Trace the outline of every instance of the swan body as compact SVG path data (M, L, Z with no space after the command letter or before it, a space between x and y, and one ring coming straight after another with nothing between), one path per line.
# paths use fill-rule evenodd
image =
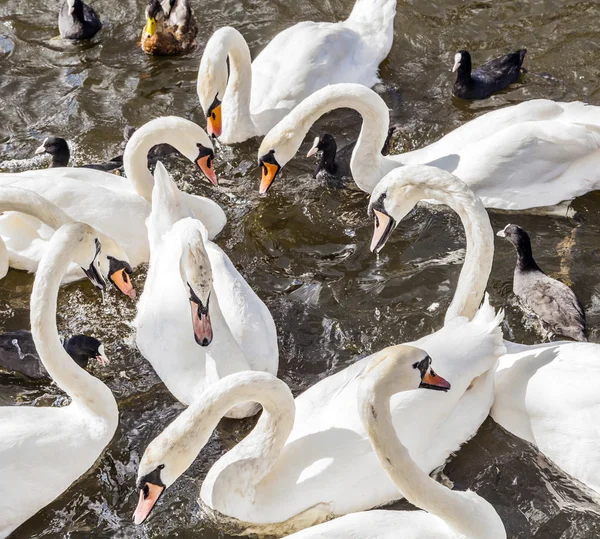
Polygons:
M491 410L491 417L505 429L534 445L560 468L600 494L600 456L597 450L600 444L600 432L596 425L596 420L600 411L600 396L598 389L600 382L600 345L591 343L557 342L534 345L523 345L506 342L508 354L500 358L496 375L494 404Z
M32 273L36 272L43 255L47 251L51 237L62 225L76 222L59 208L33 191L11 186L0 186L0 262L0 277L5 276L9 266ZM130 280L131 269L127 255L116 242L109 237L94 229L102 244L105 253L113 258L105 276L124 293L134 298L136 293ZM63 284L86 277L84 271L76 263L71 263L63 276Z
M400 345L384 349L373 358L362 375L358 389L358 406L361 419L380 463L396 486L410 502L428 512L398 511L375 511L350 514L288 536L297 539L323 538L384 539L408 538L417 539L506 539L506 532L499 516L490 504L473 492L455 492L439 484L419 468L396 433L390 412L390 398L395 393L423 388L445 391L451 387L448 382L433 372L430 357L420 349ZM413 420L418 422L422 420L418 412Z
M209 515L246 533L284 534L289 533L333 517L382 505L400 498L398 490L382 468L372 448L356 407L357 380L374 356L369 356L316 384L292 401L286 386L270 379L266 385L254 383L260 373L239 373L223 378L208 388L162 433L150 445L141 461L138 476L142 491L136 519L139 523L146 517L161 492L189 467L224 414L235 405L256 400L263 406L263 413L252 433L215 463L202 484L200 498ZM433 357L439 370L452 379L452 388L448 393L426 392L408 392L393 396L390 406L394 427L420 468L428 473L440 465L475 433L487 416L493 397L493 377L496 360L505 350L498 325L503 315L497 315L486 300L479 309L484 290L479 289L466 303L455 306L452 316L440 330L413 343ZM469 234L467 250L489 250L492 243L473 243ZM478 219L487 219L487 214L480 203L472 213L475 227ZM406 182L411 181L411 168L400 170ZM400 211L408 213L414 204L409 199ZM491 258L481 266L490 272ZM412 421L416 413L422 418L421 422ZM461 281L470 280L468 269ZM149 486L145 497L145 482L157 487ZM440 190L431 189L438 196L443 196ZM269 388L285 386L276 392Z
M76 364L63 348L58 335L56 323L57 295L62 276L72 260L85 267L105 266L107 256L97 249L97 236L89 226L79 223L63 225L52 237L35 279L31 299L31 327L34 343L45 368L59 387L69 395L72 404L62 407L0 407L0 538L6 537L21 524L60 495L94 464L115 433L118 422L117 404L109 388ZM96 281L97 286L105 286L105 281Z
M327 87L315 92L301 103L265 136L259 150L259 161L263 166L262 192L266 192L277 173L296 153L313 123L325 113L341 107L357 110L363 118L363 125L351 161L352 176L362 190L371 193L382 178L394 168L411 164L428 164L451 172L467 184L482 201L485 207L509 210L522 210L527 208L552 206L600 188L600 107L574 102L569 103L538 99L499 109L482 115L452 131L437 141L423 148L397 155L383 156L381 152L389 126L389 112L383 100L372 90L356 84L341 84Z
M396 0L357 0L348 19L338 23L318 22L301 22L281 32L273 38L252 63L248 46L242 35L231 27L220 28L208 41L200 64L197 89L201 105L208 119L208 131L227 144L238 143L255 136L263 135L310 94L330 84L352 82L370 87L378 83L378 67L388 54L393 43L393 23L396 11ZM227 56L230 61L229 81L226 62Z
M149 260L148 234L145 223L151 208L153 178L147 166L147 154L152 147L165 141L176 148L191 161L197 164L216 183L212 161L214 154L210 140L202 128L187 120L176 117L165 117L150 121L135 132L127 143L123 160L127 179L102 171L66 167L29 171L16 174L0 174L0 186L10 185L35 191L54 204L75 220L87 223L118 242L127 254L130 262L134 267ZM180 196L184 199L195 216L203 221L211 238L220 232L226 223L225 213L217 204L206 198L181 192ZM0 236L5 234L0 225Z
M190 213L178 196L177 187L159 162L156 169L151 213L147 223L150 237L151 259L144 291L138 304L138 313L134 322L137 332L136 340L138 347L176 398L185 404L190 405L208 385L229 374L244 370L258 370L276 374L279 356L275 324L268 309L238 272L222 249L208 239L205 229L200 221L187 217ZM206 320L209 328L197 326L203 319L202 314L197 321L190 313L190 300L207 308ZM256 406L252 404L238 409L229 416L244 417L257 412ZM184 259L192 253L194 263L187 267Z

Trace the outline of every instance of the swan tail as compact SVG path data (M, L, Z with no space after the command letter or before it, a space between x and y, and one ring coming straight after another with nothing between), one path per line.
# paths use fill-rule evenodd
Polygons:
M350 15L346 21L348 26L368 40L368 45L377 51L378 61L381 62L389 54L393 42L394 32L394 20L396 12L397 0L357 0Z
M503 333L500 325L504 318L504 309L500 309L497 313L490 302L489 295L486 291L483 302L471 322L475 328L478 328L479 335L492 337L484 340L490 346L489 355L498 358L506 353L506 349L503 338Z

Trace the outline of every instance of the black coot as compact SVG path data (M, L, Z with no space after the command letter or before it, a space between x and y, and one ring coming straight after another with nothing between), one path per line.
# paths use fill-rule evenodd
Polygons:
M502 90L518 80L522 71L522 65L527 49L522 49L498 58L494 59L484 64L472 72L471 56L466 50L459 51L455 56L455 61L452 71L457 71L457 78L453 88L454 95L463 99L484 99Z
M60 35L65 39L78 40L90 39L101 29L102 25L98 16L95 11L81 0L65 0L61 6L60 10L58 23Z

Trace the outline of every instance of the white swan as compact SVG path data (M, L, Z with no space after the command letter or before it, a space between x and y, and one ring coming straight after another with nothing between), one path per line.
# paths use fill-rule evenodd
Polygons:
M504 341L508 352L499 359L495 382L494 401L491 411L492 418L510 432L530 442L564 471L600 493L600 431L595 425L600 412L600 345L589 343L558 342L535 345L523 345ZM474 221L468 212L459 213L467 235L474 243L490 245L483 258L473 250L468 249L460 279L466 286L458 286L447 314L447 320L466 306L474 306L473 299L485 288L488 278L493 232L490 225L482 220ZM394 184L395 171L378 184L372 195L370 207L373 211L376 227L372 248L379 250L404 212L396 210L396 204L405 205L407 199L414 200L433 198L433 190L409 189ZM458 182L456 195L449 194L446 204L451 205L453 196L456 204L465 199L460 193L472 192L466 185ZM431 182L424 166L421 181L424 185Z
M63 210L75 220L87 223L117 241L128 255L131 265L136 266L149 260L148 233L144 222L150 212L153 180L147 164L147 152L156 144L167 143L172 145L191 161L197 164L212 182L217 182L212 163L214 156L212 144L204 130L192 122L179 117L165 117L150 121L135 132L128 141L123 159L127 179L103 171L65 167L30 171L17 174L0 174L0 185L11 185L35 191ZM211 238L220 232L226 223L226 218L222 209L211 200L186 193L180 193L194 214L205 224ZM4 235L1 226L0 235Z
M266 192L278 172L296 153L313 123L325 113L341 107L355 109L363 117L363 126L351 158L351 169L355 181L362 190L371 193L380 180L395 167L411 164L430 164L451 172L470 186L486 207L513 210L555 205L600 188L600 108L579 102L559 103L548 100L533 100L484 114L454 130L436 142L421 149L397 155L382 156L381 151L389 128L389 112L383 100L372 90L356 84L341 84L324 88L308 97L267 134L261 144L258 154L263 173L260 191Z
M118 423L117 403L108 387L76 364L64 349L59 338L56 323L57 295L62 278L70 263L74 262L89 269L92 280L97 287L102 288L107 285L101 275L107 271L108 261L92 228L85 224L75 223L63 226L54 234L41 261L34 282L31 298L31 327L34 343L44 366L58 386L69 395L72 404L62 407L0 407L0 529L0 538L7 537L12 531L61 494L94 464L113 436Z
M472 491L460 492L452 491L433 480L418 467L396 434L390 412L390 399L393 394L422 387L433 389L448 387L448 383L439 377L432 383L427 381L431 374L431 359L422 350L400 345L383 350L371 361L358 386L358 404L360 416L380 463L396 486L411 503L428 512L402 511L373 511L350 514L291 535L289 539L374 539L426 539L506 539L506 532L502 522L494 508L485 500ZM421 422L422 418L418 414L414 421Z
M3 235L0 239L0 279L5 276L9 266L32 273L36 271L43 255L48 248L50 237L63 225L75 222L65 212L36 193L28 190L9 186L0 186L0 229ZM95 230L110 263L107 277L114 286L133 299L135 295L135 290L131 281L132 270L127 256L115 241ZM87 274L76 264L71 262L61 281L65 283L84 278Z
M151 261L145 286L138 305L138 313L134 323L137 333L136 340L138 347L176 398L188 405L211 383L231 373L247 370L257 370L277 374L279 356L276 329L270 312L235 268L225 253L214 243L208 240L205 229L201 222L189 217L190 212L178 196L178 189L160 162L156 166L152 210L147 222L151 248ZM259 411L253 402L232 412L229 417L246 417Z
M378 82L378 65L388 56L393 40L393 24L396 11L396 0L357 0L347 20L338 23L318 22L301 22L281 32L273 38L252 63L249 48L242 35L235 28L225 27L216 31L206 45L199 68L197 87L200 103L207 117L208 132L227 144L238 143L255 136L263 135L307 96L326 85L343 82L353 82L370 87ZM227 59L229 58L229 81Z
M209 514L246 532L284 534L341 515L378 506L400 498L398 491L378 462L359 417L356 402L357 377L371 360L367 357L316 384L294 400L283 384L252 373L241 373L223 378L198 395L192 404L150 444L141 461L138 472L139 486L142 490L135 521L140 522L147 516L164 488L172 484L192 463L223 415L236 404L257 400L264 409L258 424L248 436L213 465L202 485L200 497ZM496 315L487 302L476 311L484 293L482 289L460 308L454 308L455 317L440 330L417 341L414 345L425 350L434 358L439 369L454 380L449 393L429 392L410 392L392 397L392 417L400 438L422 470L429 472L444 463L452 452L473 435L487 416L492 402L494 369L497 358L505 351L499 324L503 314ZM438 171L442 176L438 188L430 191L440 200L451 199L455 210L468 213L475 223L490 226L487 214L481 203L465 190L459 203L445 193L444 171ZM467 232L468 251L480 252L468 256L470 260L490 260L486 268L482 261L482 271L490 271L492 243L475 242ZM410 184L412 171L419 174L421 167L407 167L392 173ZM461 274L459 287L463 289L472 269ZM400 211L408 213L413 203L410 199Z

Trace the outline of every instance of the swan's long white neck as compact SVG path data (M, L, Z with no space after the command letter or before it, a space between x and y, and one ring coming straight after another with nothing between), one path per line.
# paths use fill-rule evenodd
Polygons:
M53 236L44 255L41 260L36 275L31 296L30 317L32 336L39 356L46 369L57 385L71 397L72 401L85 405L94 415L103 416L113 413L116 408L114 397L108 387L76 364L64 349L60 341L56 322L57 298L61 281L73 258L73 253L86 241L94 242L91 226L74 223L60 228Z
M466 254L453 299L446 313L445 323L462 315L472 320L479 307L483 298L492 266L494 250L494 234L486 211L481 201L466 184L448 172L433 167L423 166L416 177L409 196L414 203L424 199L434 199L449 206L458 214L465 229L466 241ZM397 196L406 197L405 190ZM409 185L405 181L404 186Z
M358 404L360 417L379 460L388 475L407 500L416 506L444 520L449 527L466 539L506 539L506 533L499 517L493 508L483 499L472 493L455 492L441 485L431 478L416 465L405 446L400 441L395 431L390 410L390 397L399 390L391 386L397 384L398 378L385 369L376 369L375 373L368 374L369 378L360 382L358 390ZM414 420L419 421L418 410Z
M66 213L43 197L32 191L15 187L7 186L0 188L0 212L13 211L30 215L38 219L55 230L66 224L74 222Z
M254 133L255 129L250 110L252 79L251 55L248 45L241 33L232 27L221 28L211 39L203 55L208 58L218 66L225 68L228 56L230 69L225 93L222 100L223 118L223 131L230 134L233 130Z
M251 433L235 447L213 465L202 485L202 497L212 506L222 510L230 503L239 504L239 498L231 492L238 492L242 498L271 470L292 429L295 415L295 404L291 392L284 382L269 374L260 372L246 371L230 375L209 386L148 448L149 453L152 446L168 447L171 461L167 468L176 467L175 479L189 467L205 444L221 419L233 407L248 402L258 402L263 408L261 416Z
M378 181L391 170L398 167L398 163L383 156L381 152L389 130L389 111L383 99L370 89L358 84L343 83L326 87L314 93L303 101L275 128L280 133L286 129L290 129L298 143L295 153L313 124L326 113L339 108L348 108L356 110L362 116L363 124L351 160L351 168L354 180L362 190L371 193Z
M147 123L135 131L127 143L124 153L123 160L125 174L132 183L137 194L151 203L154 183L153 177L148 167L148 153L153 146L164 143L169 144L189 158L186 145L190 143L190 139L194 139L195 133L191 132L190 122L181 118L173 117L166 117L157 119Z

